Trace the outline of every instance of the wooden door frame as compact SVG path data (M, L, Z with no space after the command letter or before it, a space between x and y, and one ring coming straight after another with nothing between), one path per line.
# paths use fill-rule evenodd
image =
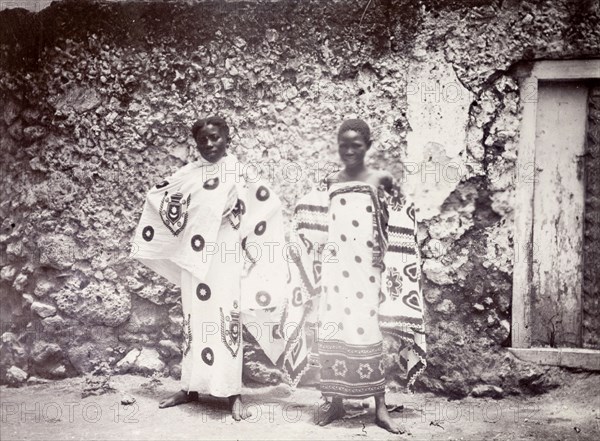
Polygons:
M540 61L517 67L516 73L519 79L520 98L522 117L518 149L517 176L516 182L514 232L514 254L511 333L512 338L510 351L519 358L536 363L573 367L600 371L600 351L580 348L531 348L531 303L532 265L534 248L533 239L533 226L535 178L535 158L536 124L539 80L550 80L562 81L569 80L600 79L600 59L589 60L556 60Z

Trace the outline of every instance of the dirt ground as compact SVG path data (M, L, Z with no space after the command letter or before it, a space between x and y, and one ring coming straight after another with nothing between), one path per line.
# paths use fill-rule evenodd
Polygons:
M426 394L409 395L396 393L388 394L388 404L404 404L404 410L392 412L393 416L407 428L411 435L392 435L373 425L373 401L366 400L370 407L364 409L359 402L347 402L350 417L324 428L315 426L312 422L316 408L321 401L320 394L316 389L299 389L291 392L287 386L244 389L245 406L254 414L251 420L237 423L232 420L222 401L207 397L203 402L195 402L168 409L158 409L158 400L179 388L173 379L161 379L160 384L147 378L125 375L111 378L109 383L116 391L82 398L82 392L88 384L84 377L19 388L0 387L1 421L0 437L3 441L16 440L126 439L131 440L251 439L328 439L382 439L441 440L600 440L600 376L580 374L564 387L540 396L527 398L513 397L499 400L470 398L454 401ZM135 403L126 405L120 402L128 396L135 398Z

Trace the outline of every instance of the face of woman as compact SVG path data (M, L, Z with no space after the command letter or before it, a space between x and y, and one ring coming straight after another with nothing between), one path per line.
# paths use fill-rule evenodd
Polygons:
M201 130L196 139L197 147L202 157L206 160L212 163L215 163L225 155L228 144L228 140L224 135L219 127L214 125L209 124L202 130Z
M349 130L338 135L338 151L341 159L345 166L351 168L364 163L364 158L370 146L370 143L366 142L363 137L359 132L353 130Z

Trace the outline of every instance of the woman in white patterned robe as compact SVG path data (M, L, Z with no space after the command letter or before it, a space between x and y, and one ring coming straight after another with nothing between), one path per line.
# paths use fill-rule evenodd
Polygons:
M242 324L261 342L271 345L264 351L276 359L278 355L271 342L268 324L279 318L270 315L283 299L286 267L284 259L267 259L268 243L284 244L283 220L280 201L262 179L248 179L245 175L246 167L227 152L229 130L225 121L218 117L210 117L195 124L192 131L202 158L185 166L150 191L133 241L132 256L181 288L182 297L183 327L181 390L160 403L159 407L169 407L189 401L200 394L229 398L234 419L244 418L241 402L243 347Z
M296 256L291 281L294 294L287 311L287 323L300 323L297 335L291 335L284 361L284 367L291 383L296 384L301 376L310 366L306 340L301 333L309 311L313 307L317 323L317 354L313 359L320 369L320 390L330 401L322 408L317 419L318 425L326 425L344 416L343 399L375 397L376 408L375 423L390 432L399 433L403 429L390 418L385 402L385 368L383 354L383 331L393 335L403 342L398 361L407 370L407 383L410 388L425 366L425 347L419 263L414 208L401 194L390 173L366 168L364 158L371 144L369 126L361 120L346 120L340 128L338 135L339 153L345 168L327 179L325 186L308 194L296 205L294 228L300 249Z

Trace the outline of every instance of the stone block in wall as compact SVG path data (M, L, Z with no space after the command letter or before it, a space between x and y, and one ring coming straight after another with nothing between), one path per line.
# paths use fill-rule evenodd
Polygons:
M6 247L6 254L13 257L22 257L24 253L23 252L23 246L22 242L11 242L13 243L9 243Z
M29 278L26 274L22 273L20 273L15 278L12 287L18 292L23 292L25 289L29 280Z
M155 373L163 373L166 366L164 362L160 359L160 355L156 349L150 348L143 348L137 357L130 370L132 372L144 375L151 375Z
M16 366L11 366L6 372L5 380L8 385L14 387L19 386L25 383L27 379L28 375L25 371Z
M41 322L41 329L46 335L51 336L60 336L66 333L71 329L79 323L75 320L66 320L61 316L55 313L55 315L45 318Z
M427 277L431 281L436 284L441 285L449 285L454 283L454 279L452 275L452 268L437 260L433 259L427 259L423 265L423 272Z
M138 348L133 348L120 360L116 364L116 368L117 372L122 373L127 373L132 368L134 364L141 352Z
M137 295L143 298L148 300L157 305L163 305L167 303L173 303L173 290L163 284L159 283L152 283L144 286L137 293ZM175 294L176 297L179 293L178 291Z
M70 88L63 94L59 96L53 97L49 100L57 110L64 111L71 109L78 113L84 113L95 109L101 104L102 100L101 96L95 88L75 86Z
M13 100L9 100L4 103L3 113L2 113L3 119L7 126L9 126L16 120L19 115L20 111L20 105Z
M59 337L63 343L63 347L66 353L71 366L80 374L96 373L101 370L106 373L118 360L124 348L118 338L118 333L117 328L99 325L95 326L81 326L80 323L71 323L69 328L64 331Z
M31 310L36 313L39 317L46 318L55 315L57 310L55 306L48 304L40 302L34 301L31 306Z
M27 142L33 142L45 136L46 132L45 128L41 126L30 126L23 129L23 139Z
M131 298L121 285L94 281L82 287L81 283L73 279L71 282L56 292L50 294L50 298L55 301L57 308L67 316L76 317L83 323L110 326L117 326L127 321L131 311Z
M67 353L69 360L78 373L81 374L91 373L94 369L98 361L94 359L93 354L102 349L101 348L97 348L91 343L85 343L77 345L72 345L67 349Z
M40 117L41 119L42 114L40 110L35 108L27 108L22 111L20 115L23 120L28 124L33 125L40 122Z
M49 343L42 340L37 340L33 345L30 356L30 361L33 372L42 377L52 379L63 378L67 376L70 370L67 360L65 360L63 351L59 345L54 343Z
M6 379L6 372L9 367L14 366L24 369L27 369L28 363L28 359L26 349L19 341L16 335L11 332L5 332L0 337L0 382L4 382Z
M169 371L169 375L175 379L178 380L182 379L181 378L181 367L179 363L176 363L171 366Z
M13 140L18 141L22 140L23 138L23 124L21 120L16 120L9 126L8 131L9 135L11 136Z
M119 337L120 341L142 345L153 345L158 343L160 333L167 324L167 316L166 311L159 306L134 294L131 297L131 314L128 321L119 327Z
M55 286L53 282L49 280L43 279L38 279L34 291L34 295L38 297L43 297L49 293Z
M179 345L173 341L164 339L158 342L159 347L159 351L163 359L168 361L175 360L181 360L181 349Z
M0 271L0 280L11 282L14 278L18 269L15 266L11 265L4 265Z
M75 261L75 257L77 253L78 247L73 237L60 234L54 234L42 238L38 241L40 265L45 266L49 266L53 268L61 270L68 269L72 266Z
M488 385L477 385L471 390L471 395L475 397L489 397L498 399L504 397L504 390L498 386Z

